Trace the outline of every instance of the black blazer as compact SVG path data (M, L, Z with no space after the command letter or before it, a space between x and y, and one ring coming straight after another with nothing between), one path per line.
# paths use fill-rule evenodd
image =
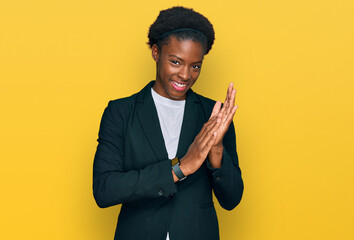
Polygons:
M221 206L228 210L235 208L240 201L243 193L243 183L236 150L235 133L233 122L223 140L224 149L221 169L214 169L210 167L208 160L194 173L181 182L174 183L171 168L171 163L165 147L157 113L151 94L151 88L155 82L152 81L139 92L129 97L110 101L103 114L99 131L98 144L93 166L93 192L97 205L102 208L122 203L114 239L125 240L165 240L168 231L171 240L201 239L206 240L214 240L219 239L218 223L212 197L212 189ZM215 101L208 99L189 90L186 97L186 102L180 138L176 157L182 158L198 133L211 114Z

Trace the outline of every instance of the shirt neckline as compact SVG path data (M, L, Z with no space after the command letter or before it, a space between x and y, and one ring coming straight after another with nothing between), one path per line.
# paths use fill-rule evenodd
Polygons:
M151 87L151 91L153 98L157 99L158 101L164 104L166 104L175 106L179 106L181 107L185 105L186 100L173 100L160 95L161 94L159 94L152 88Z

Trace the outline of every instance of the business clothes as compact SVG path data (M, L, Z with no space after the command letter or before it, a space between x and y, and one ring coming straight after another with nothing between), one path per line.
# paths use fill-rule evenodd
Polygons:
M243 186L236 148L234 126L232 122L223 140L224 149L221 169L212 169L207 159L196 172L190 175L183 181L174 183L171 168L171 163L165 147L157 113L151 94L151 88L155 82L153 80L139 92L129 97L110 101L103 114L99 132L98 144L93 167L93 194L98 206L103 208L122 203L114 239L125 240L145 239L150 240L165 240L168 231L171 240L201 239L206 240L214 240L219 239L218 222L212 198L212 189L222 208L229 210L235 208L241 200L243 190ZM186 97L186 102L180 138L177 153L177 157L181 159L186 153L189 147L211 114L215 101L206 98L189 90Z

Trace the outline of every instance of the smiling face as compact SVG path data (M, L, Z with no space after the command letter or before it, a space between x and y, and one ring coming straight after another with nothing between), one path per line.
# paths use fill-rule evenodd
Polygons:
M168 43L161 46L160 51L156 45L152 45L152 55L157 64L157 68L156 81L153 88L160 95L173 100L185 100L187 91L189 90L196 81L200 73L203 59L205 51L200 43L192 40L179 40L175 37L171 36Z

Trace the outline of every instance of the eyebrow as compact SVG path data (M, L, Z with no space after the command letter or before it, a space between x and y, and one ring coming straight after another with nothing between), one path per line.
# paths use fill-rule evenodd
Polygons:
M173 55L167 55L170 57L174 57L178 59L179 59L179 60L184 62L185 61L181 58L177 56L172 54ZM202 63L204 61L202 60L200 61L194 62L194 64L198 63Z

